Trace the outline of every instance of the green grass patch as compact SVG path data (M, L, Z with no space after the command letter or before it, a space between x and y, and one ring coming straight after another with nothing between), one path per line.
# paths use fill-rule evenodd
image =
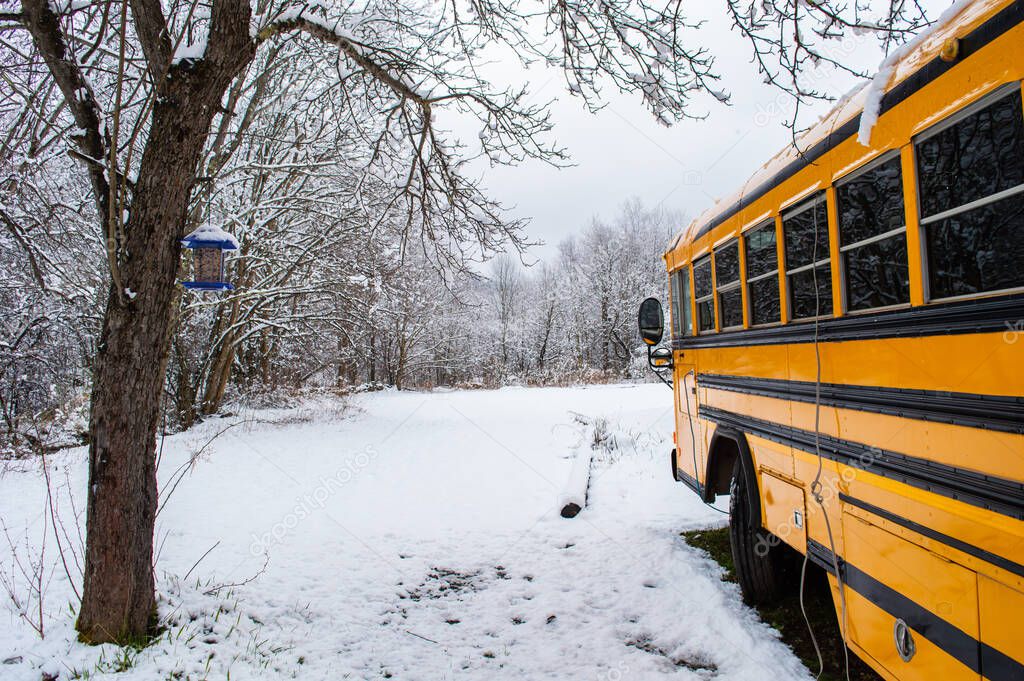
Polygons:
M821 681L845 681L843 645L841 633L825 571L813 565L808 565L804 596L807 615L821 649L824 665ZM800 608L798 583L792 593L777 605L756 608L761 619L779 632L783 641L789 646L813 674L817 674L819 666L813 643ZM728 528L700 530L681 533L682 537L690 545L705 551L726 570L723 579L733 583L737 581L733 565ZM850 681L882 681L881 677L850 651Z

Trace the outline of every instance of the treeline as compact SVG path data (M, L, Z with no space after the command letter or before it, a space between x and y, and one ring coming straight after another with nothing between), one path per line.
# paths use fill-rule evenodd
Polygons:
M367 318L337 359L342 384L381 383L400 387L479 386L607 381L637 376L636 307L648 295L664 296L666 277L661 255L679 218L665 211L648 209L635 199L623 205L618 215L609 220L596 219L579 234L560 243L556 257L525 268L518 258L503 254L494 259L481 277L464 277L449 289L428 271L406 271L402 281L371 301Z
M527 267L531 253L498 256L477 268L445 269L416 248L402 249L394 231L317 216L300 220L296 210L286 227L254 220L239 231L243 248L228 261L228 276L237 289L223 294L182 292L169 355L165 397L165 427L182 429L234 402L277 404L288 395L308 390L463 387L610 381L643 375L635 336L635 309L645 295L664 295L666 277L660 255L681 218L632 199L611 219L596 218L577 235L559 244L556 255ZM21 239L12 224L0 238L0 261L7 275L0 280L0 302L5 310L0 343L0 446L8 453L78 443L86 432L91 370L107 278L102 247L75 206L59 207L46 219L30 217L31 201L20 217L34 228Z
M311 389L475 387L605 381L640 375L635 364L635 309L645 295L663 295L666 279L660 255L679 219L631 200L611 221L596 219L578 235L559 244L557 258L525 267L522 261L530 256L501 254L480 268L451 274L414 251L401 254L370 239L313 258L283 286L253 286L246 243L228 271L238 288L233 294L185 294L182 321L172 343L167 392L172 419L186 428L199 417L219 411L227 401L275 402L281 394Z

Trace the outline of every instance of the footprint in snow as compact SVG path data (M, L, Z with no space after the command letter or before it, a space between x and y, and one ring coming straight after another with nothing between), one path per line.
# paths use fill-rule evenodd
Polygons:
M648 634L637 638L625 641L625 645L662 658L677 668L685 668L696 673L702 678L711 678L717 675L718 669L716 664L700 655L687 656L683 655L672 655L664 649L654 644L652 639Z

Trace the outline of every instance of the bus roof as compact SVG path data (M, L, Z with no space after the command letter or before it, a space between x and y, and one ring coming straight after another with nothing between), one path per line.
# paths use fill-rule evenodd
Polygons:
M838 101L835 107L789 145L781 150L753 174L736 192L719 200L682 230L670 243L666 256L680 245L690 243L724 222L771 189L778 182L777 178L797 163L804 161L810 150L834 133L858 119L859 125L855 135L867 133L867 139L877 117L882 95L892 90L937 57L948 39L960 36L962 29L976 26L1006 6L1016 4L1011 0L958 0L934 23L884 61L873 79L857 87ZM865 112L866 104L870 100L873 111Z

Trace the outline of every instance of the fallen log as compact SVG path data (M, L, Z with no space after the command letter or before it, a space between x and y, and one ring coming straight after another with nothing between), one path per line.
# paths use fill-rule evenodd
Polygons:
M559 498L560 515L564 518L574 518L586 507L588 499L592 465L595 450L591 447L585 445L577 448L569 478Z

